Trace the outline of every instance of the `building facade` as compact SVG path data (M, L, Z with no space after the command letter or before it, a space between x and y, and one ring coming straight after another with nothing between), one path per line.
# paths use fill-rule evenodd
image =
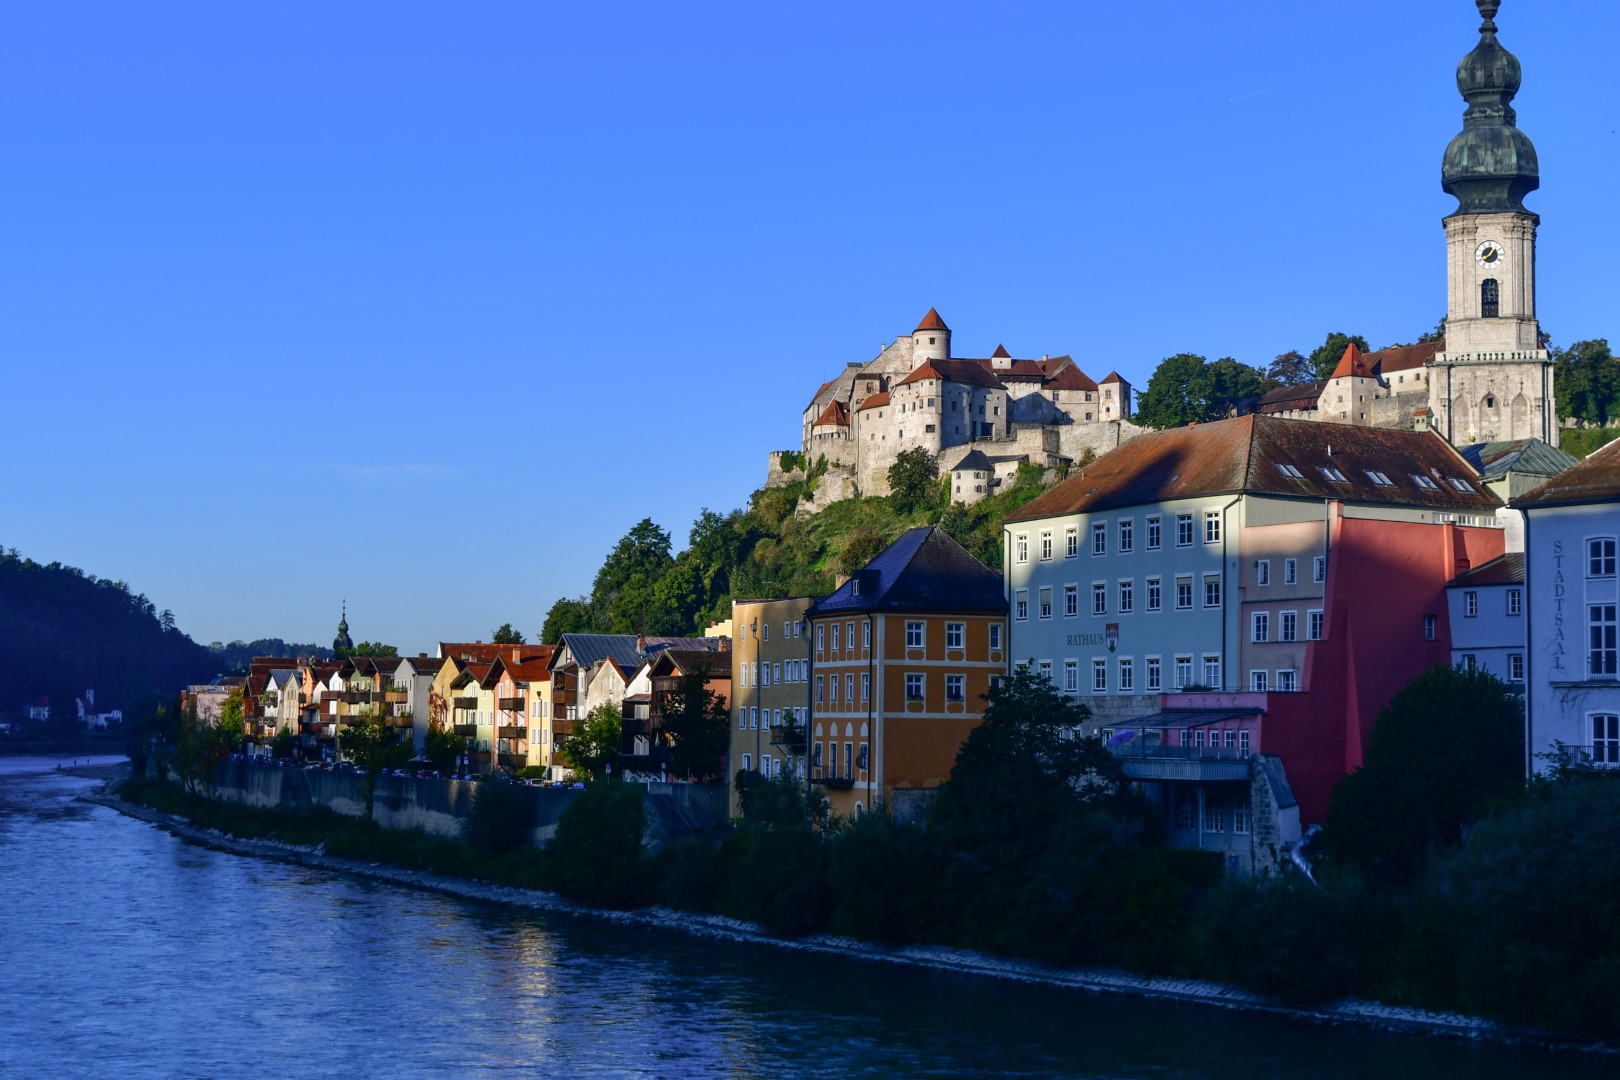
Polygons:
M731 789L731 813L740 813L738 775L769 777L782 772L803 777L805 771L806 723L809 714L810 654L805 615L813 600L807 597L733 600L731 613L732 647L730 655L731 725L727 773Z

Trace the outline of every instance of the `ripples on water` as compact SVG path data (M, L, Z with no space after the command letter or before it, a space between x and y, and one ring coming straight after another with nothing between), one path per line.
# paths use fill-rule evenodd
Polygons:
M1192 1007L1142 1002L710 942L509 911L189 846L152 827L72 799L97 782L0 760L0 1077L376 1077L561 1076L734 1077L778 1076L1212 1078L1578 1077L1608 1075L1613 1063L1518 1054L1510 1050L1311 1026Z

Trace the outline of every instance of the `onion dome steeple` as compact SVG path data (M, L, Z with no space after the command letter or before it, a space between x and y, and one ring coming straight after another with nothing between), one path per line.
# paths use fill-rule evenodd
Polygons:
M1478 45L1458 63L1457 85L1468 106L1464 114L1464 129L1449 143L1443 159L1442 188L1459 200L1458 214L1514 212L1526 213L1522 198L1539 187L1539 167L1536 152L1529 138L1516 127L1516 113L1510 105L1521 84L1522 70L1519 60L1499 44L1494 19L1501 0L1475 0L1483 21Z
M340 617L340 621L337 628L338 632L333 644L333 651L342 654L353 650L354 645L349 633L349 629L346 620L346 602L345 600Z

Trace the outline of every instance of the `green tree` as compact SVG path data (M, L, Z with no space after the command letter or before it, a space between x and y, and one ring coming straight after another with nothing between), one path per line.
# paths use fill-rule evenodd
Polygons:
M604 561L593 582L590 601L593 611L604 614L610 612L619 593L634 582L636 590L649 594L653 585L672 563L670 534L647 517L638 522L620 539Z
M1265 390L1265 375L1260 369L1242 363L1230 357L1224 357L1206 365L1204 372L1207 384L1204 394L1211 420L1225 418L1246 402L1258 397Z
M338 650L335 655L343 658L362 657L392 657L398 655L396 646L378 642L362 641L349 650Z
M1329 378L1348 347L1353 342L1363 354L1370 351L1366 339L1359 335L1346 335L1340 331L1328 334L1323 344L1310 354L1309 361L1317 380L1324 380Z
M900 452L889 468L887 476L890 487L890 503L901 513L934 505L938 494L939 468L937 459L919 446Z
M550 645L560 644L563 634L598 632L600 628L586 597L573 598L560 598L555 602L545 618L541 632L541 642Z
M465 738L456 734L441 724L430 724L424 743L423 754L437 771L444 774L454 773L458 761L466 751L467 742Z
M839 554L838 565L841 573L850 575L866 566L873 558L887 547L889 543L883 532L873 526L863 524L854 528L845 539L843 551Z
M1207 362L1204 356L1182 353L1163 359L1150 377L1146 390L1138 396L1136 422L1144 426L1160 429L1176 428L1210 419L1210 404L1206 396L1210 384L1205 370Z
M1620 416L1620 362L1612 356L1606 338L1577 342L1565 349L1553 349L1555 392L1559 414L1600 426Z
M339 749L359 770L361 788L365 803L367 822L373 821L376 781L384 769L401 766L411 757L411 743L396 739L385 718L363 708L358 714L340 727L337 738Z
M707 686L709 672L692 670L681 677L678 693L665 704L663 726L673 745L671 772L696 781L723 780L730 728L729 713L726 700ZM724 662L727 654L716 654L716 665Z
M642 786L607 780L589 784L584 792L573 798L560 816L554 838L545 851L546 878L551 887L570 900L595 906L624 909L642 906L652 897L652 865L644 850L646 827L645 795Z
M622 714L617 706L606 704L592 709L579 723L574 733L564 738L559 751L578 779L595 780L607 777L620 752L622 735Z
M1442 316L1435 327L1418 338L1418 343L1443 342L1445 338L1447 321L1446 317Z
M1306 384L1315 381L1315 369L1306 357L1296 350L1291 350L1275 357L1266 370L1264 380L1266 389Z
M502 644L521 645L525 644L525 636L520 632L513 629L512 625L508 621L496 629L492 637L492 644Z
M239 686L231 690L221 708L220 716L211 721L199 717L194 706L179 715L175 739L175 760L177 770L188 793L195 794L211 791L216 770L227 757L241 748L243 729L243 689Z
M1523 795L1525 761L1523 706L1501 681L1483 670L1467 671L1438 664L1404 686L1378 714L1361 767L1340 781L1332 793L1323 836L1324 848L1334 861L1358 867L1380 880L1405 881L1422 871L1432 850L1458 847L1472 822Z

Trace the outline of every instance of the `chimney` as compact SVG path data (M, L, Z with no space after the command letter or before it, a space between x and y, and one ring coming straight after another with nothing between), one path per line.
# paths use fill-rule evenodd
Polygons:
M721 636L717 638L717 652L730 652L730 638L725 636Z
M639 653L645 654L646 650L646 639L644 634L638 634L636 640L636 648Z

